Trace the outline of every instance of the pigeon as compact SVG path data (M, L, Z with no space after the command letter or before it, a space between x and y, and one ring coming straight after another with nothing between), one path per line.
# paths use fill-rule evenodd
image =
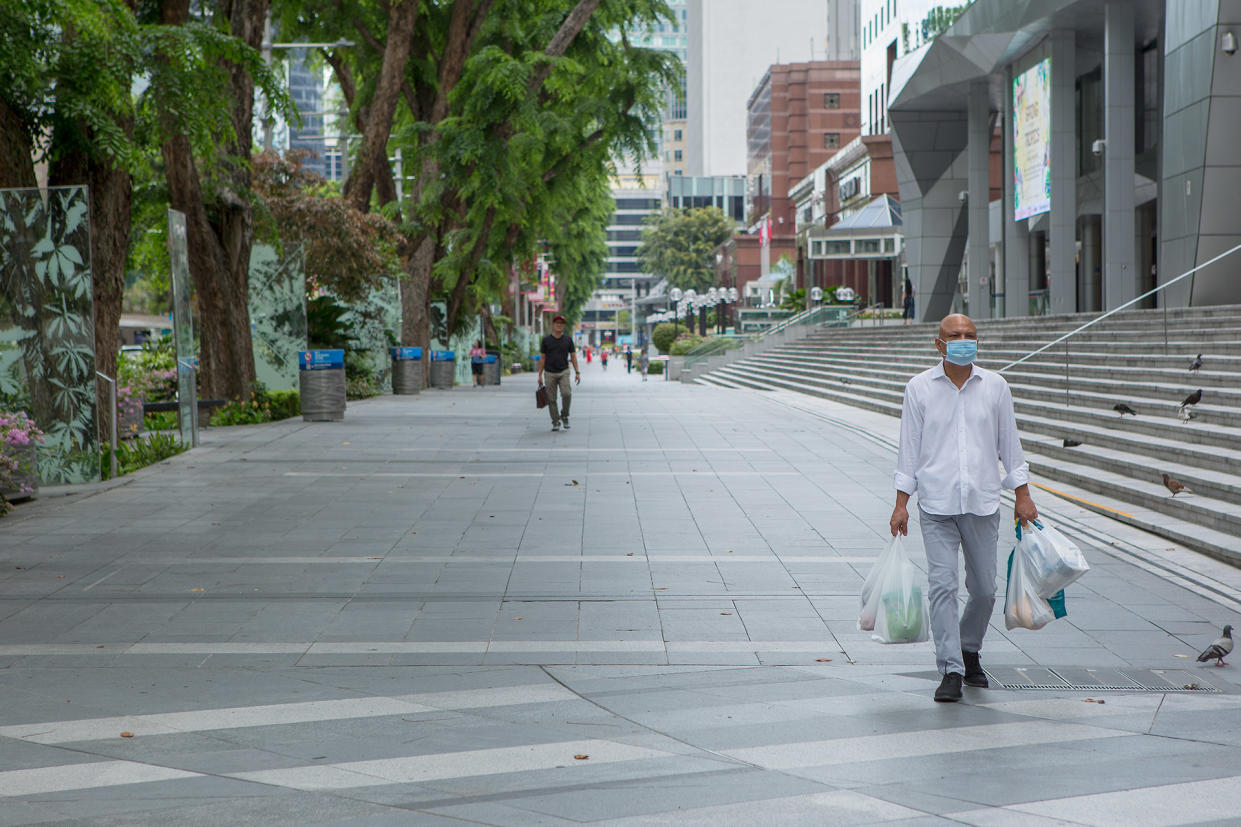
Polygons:
M1187 397L1181 404L1182 408L1195 405L1201 401L1203 392L1200 388Z
M1123 417L1126 414L1136 416L1137 412L1125 403L1118 403L1112 407L1114 411L1115 411Z
M1223 658L1233 651L1232 629L1231 625L1224 625L1222 632L1222 636L1205 649L1198 657L1196 661L1204 663L1212 659L1217 659L1216 667L1226 665Z
M1189 408L1182 407L1178 409L1177 415L1182 424L1186 424L1190 421L1198 416L1197 412Z
M1162 476L1163 483L1168 489L1173 497L1178 493L1184 491L1192 493L1190 489L1182 483L1170 477L1167 473L1163 473Z
M1199 353L1190 364L1189 372L1197 372L1201 369L1203 362L1201 353Z
M1069 448L1081 446L1083 444L1082 442L1067 438L1063 438L1063 447Z

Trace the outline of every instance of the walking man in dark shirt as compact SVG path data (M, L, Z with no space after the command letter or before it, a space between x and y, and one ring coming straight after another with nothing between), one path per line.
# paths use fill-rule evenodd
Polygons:
M572 393L569 377L569 365L571 361L576 383L580 383L581 376L573 343L565 332L566 322L564 316L558 315L552 319L552 333L544 336L541 342L541 355L537 379L540 386L544 385L544 375L546 371L546 385L548 393L548 408L552 422L552 431L558 431L563 427L567 431L570 427L569 416ZM559 406L557 400L558 392L562 399Z

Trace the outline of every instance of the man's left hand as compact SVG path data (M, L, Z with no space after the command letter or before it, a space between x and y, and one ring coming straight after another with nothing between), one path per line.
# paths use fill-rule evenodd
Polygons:
M578 372L575 372L575 383L579 385L581 380L581 375L580 371L576 371Z
M1014 509L1014 517L1023 527L1029 522L1037 519L1038 513L1031 497L1028 492L1017 492Z

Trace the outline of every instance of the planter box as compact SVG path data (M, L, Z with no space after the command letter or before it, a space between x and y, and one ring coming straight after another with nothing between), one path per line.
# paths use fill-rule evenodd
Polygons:
M10 502L28 499L38 490L38 476L36 446L32 444L13 450L19 464L18 469L13 475L14 488L0 488L0 493ZM31 490L23 492L23 487Z

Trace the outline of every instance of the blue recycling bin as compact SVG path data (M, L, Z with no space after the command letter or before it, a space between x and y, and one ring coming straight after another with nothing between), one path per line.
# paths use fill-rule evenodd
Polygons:
M422 349L418 347L392 347L391 351L392 365L392 386L394 395L418 395L422 387L424 378L422 356Z
M430 373L430 388L450 389L454 386L456 369L454 352L450 350L431 352Z
M346 386L343 349L298 351L300 402L304 421L343 421L346 405Z

